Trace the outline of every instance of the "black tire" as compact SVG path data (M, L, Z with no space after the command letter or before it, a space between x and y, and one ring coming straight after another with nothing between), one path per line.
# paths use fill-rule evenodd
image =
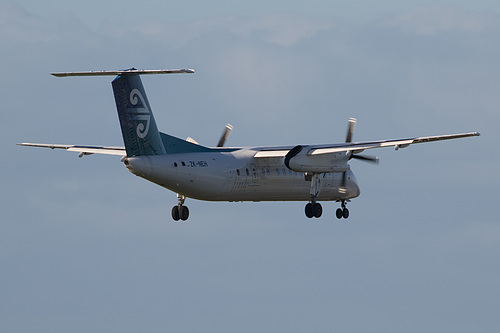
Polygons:
M180 217L178 206L174 206L172 209L172 217L174 221L179 221Z
M322 207L320 203L314 203L312 206L313 213L314 217L318 218L321 217L322 213Z
M336 211L336 216L339 220L340 219L343 217L343 210L340 208L339 207Z
M349 216L349 210L346 208L344 208L342 212L342 217L343 215L344 219L347 219Z
M312 218L314 216L313 211L313 205L310 203L308 203L305 207L305 214L307 218Z
M189 210L187 206L181 206L180 217L180 218L182 221L186 221L188 219L189 215Z

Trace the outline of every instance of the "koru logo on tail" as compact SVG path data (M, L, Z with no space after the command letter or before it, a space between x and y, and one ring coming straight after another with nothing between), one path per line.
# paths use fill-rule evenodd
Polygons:
M141 92L137 89L133 89L130 93L130 101L133 106L137 106L139 103L139 106L137 107L126 109L130 120L134 120L138 121L136 129L136 133L138 137L142 139L146 137L149 131L151 116L150 110L148 109L147 104Z

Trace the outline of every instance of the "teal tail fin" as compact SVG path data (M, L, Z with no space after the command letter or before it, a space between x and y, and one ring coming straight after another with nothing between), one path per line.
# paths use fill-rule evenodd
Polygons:
M127 156L161 155L166 153L164 146L153 115L141 80L139 75L119 75L112 83L113 90Z

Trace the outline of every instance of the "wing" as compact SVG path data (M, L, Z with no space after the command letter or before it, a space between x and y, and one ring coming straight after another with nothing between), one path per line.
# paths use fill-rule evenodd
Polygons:
M306 149L306 155L318 155L335 153L340 152L351 152L354 154L360 153L366 149L380 148L393 146L397 149L401 148L405 148L412 144L439 141L476 136L480 136L480 133L476 132L469 132L471 133L466 133L446 135L421 137L402 139L385 140L351 143L330 144L316 145L301 145L302 149ZM295 145L291 147L270 147L256 148L257 152L254 157L257 158L280 157L285 157Z
M446 140L477 136L481 134L477 132L468 132L470 133L453 134L447 135L433 136L410 138L405 139L387 140L353 143L348 143L329 145L319 145L307 146L309 149L306 155L317 155L334 153L339 152L351 152L355 154L359 153L366 149L380 148L393 146L397 149L401 148L405 148L412 144L422 143Z
M39 147L55 149L66 149L67 151L78 152L80 158L84 155L99 154L126 156L126 152L124 147L100 146L88 146L72 145L50 144L26 143L19 143L18 145L22 146Z
M476 132L446 135L421 137L391 140L386 140L363 142L349 142L336 144L318 145L300 145L293 147L270 147L258 149L254 157L257 158L284 158L285 165L292 170L299 172L310 172L314 173L333 172L344 172L349 169L348 161L352 158L361 159L377 163L379 158L359 155L354 155L360 153L367 149L387 147L393 146L397 149L401 148L405 148L412 144L438 141L462 138L481 135Z

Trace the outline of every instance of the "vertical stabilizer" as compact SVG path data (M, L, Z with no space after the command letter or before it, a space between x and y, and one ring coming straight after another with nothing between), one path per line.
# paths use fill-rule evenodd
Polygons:
M119 118L127 156L159 155L165 154L165 150L143 86L139 75L119 75L112 83Z

